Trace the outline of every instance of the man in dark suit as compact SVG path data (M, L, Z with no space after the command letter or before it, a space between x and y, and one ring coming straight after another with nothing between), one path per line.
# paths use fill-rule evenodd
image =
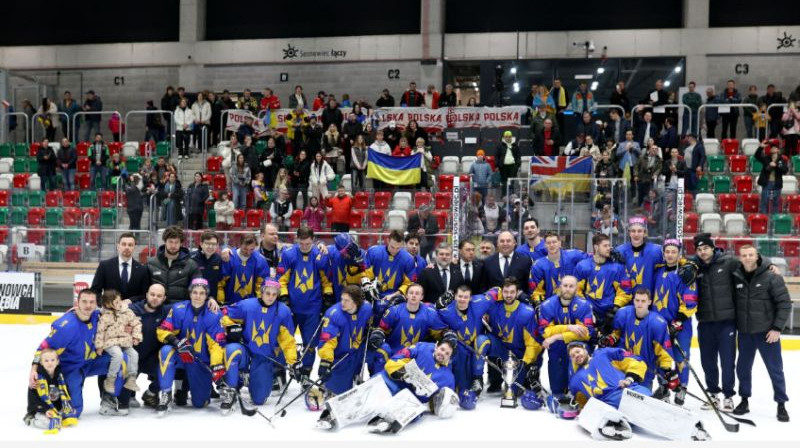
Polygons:
M144 299L148 288L151 283L150 273L146 266L133 259L136 242L135 234L126 231L119 236L117 247L118 256L100 262L95 273L91 288L98 296L102 295L103 291L112 289L120 292L122 299L136 302Z
M468 240L461 240L459 246L459 260L454 264L460 272L462 280L461 284L455 285L456 288L462 284L469 286L474 294L480 294L489 288L484 287L486 280L485 266L482 261L476 259L475 254L475 244Z
M431 236L439 233L439 227L436 217L432 217L430 211L432 206L428 205L423 205L419 210L419 212L410 216L407 227L408 234L417 234L420 238L420 253L423 258L427 258L428 254L432 251L435 243L435 237Z
M516 241L514 235L509 231L503 231L498 235L497 246L498 252L484 260L484 264L486 273L486 288L498 287L502 286L503 280L509 277L513 277L517 280L518 288L527 295L530 292L528 283L532 262L531 257L520 253L515 253Z
M647 141L651 138L656 140L659 132L659 125L653 121L653 116L651 111L645 111L643 117L643 121L639 123L636 132L636 140L642 149L647 147Z
M442 243L437 247L435 255L436 263L432 269L424 269L420 275L418 283L423 287L424 293L423 301L427 303L436 303L437 299L443 294L448 291L454 293L456 288L465 282L457 265L451 263L452 256L451 255L452 248L446 243Z
M609 112L609 119L605 126L605 134L606 140L613 139L615 143L619 143L625 140L625 134L630 128L630 123L621 116L619 109L611 109Z

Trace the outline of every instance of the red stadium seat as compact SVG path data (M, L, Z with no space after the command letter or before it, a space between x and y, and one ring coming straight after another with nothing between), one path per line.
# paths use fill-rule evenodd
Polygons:
M699 218L697 214L693 212L685 213L684 222L684 232L691 234L697 233L698 225Z
M216 172L221 171L222 164L223 158L220 156L212 156L207 159L206 166L206 170L209 172Z
M452 193L446 192L437 192L435 195L435 208L438 210L447 210L451 208L452 204Z
M715 242L715 246L724 252L727 252L731 250L732 243L731 240L722 238L716 238L714 242Z
M294 210L291 215L290 218L290 227L295 228L299 228L301 224L302 220L303 212L302 210Z
M81 209L82 216L79 225L83 225L84 223L89 226L97 226L99 221L100 213L99 209L94 207Z
M800 213L800 195L795 194L785 196L786 211L789 213L796 213L794 214Z
M90 189L91 185L91 181L89 173L76 173L75 177L76 185L79 190L85 190Z
M66 207L64 211L63 219L65 227L73 227L77 226L81 224L81 217L82 215L80 209L73 207Z
M796 257L800 256L800 240L796 239L791 239L787 238L780 240L779 245L781 251L784 257Z
M683 239L684 253L687 255L692 255L695 253L695 249L693 237L689 236L691 237L684 237Z
M62 205L65 207L77 207L79 203L80 196L80 192L76 191L65 191L62 195Z
M687 192L684 196L684 212L691 212L693 209L694 198L692 194Z
M492 171L494 171L497 169L496 164L495 157L493 156L486 156L486 160L487 162L491 167Z
M81 261L82 255L82 246L68 246L65 250L65 262L74 262L76 263Z
M753 183L751 175L736 175L733 180L736 190L736 192L741 193L749 193L752 191L752 187Z
M737 194L719 194L718 199L719 209L720 213L724 213L735 212L737 209Z
M370 210L368 213L368 228L378 229L383 228L384 220L384 210Z
M415 208L419 209L423 205L430 204L432 201L432 197L430 192L416 192L414 196L414 202Z
M243 220L244 222L245 220L245 211L240 209L236 209L234 212L234 220L233 227L242 227Z
M226 178L224 174L218 174L214 176L213 181L213 188L215 191L219 191L226 190L227 188Z
M360 209L364 210L369 209L370 197L370 193L363 191L357 191L354 196L354 203L353 208Z
M77 156L80 157L87 157L88 155L88 150L92 143L88 142L81 142L77 144L76 148Z
M121 152L122 144L121 142L111 142L107 145L109 149L109 155L113 155Z
M745 173L747 169L747 165L748 157L744 155L736 154L728 157L728 163L729 169L731 173Z
M41 143L39 142L34 142L30 145L29 150L29 156L32 157L36 157L39 147L40 149Z
M439 190L442 191L452 191L454 175L443 174L438 176Z
M91 231L84 232L85 238L86 243L91 246L99 246L100 236L101 235L99 230L89 230Z
M9 198L10 192L7 190L0 190L0 207L7 207L9 204Z
M350 229L362 229L363 225L364 214L360 212L355 210L350 213Z
M755 193L749 193L740 195L740 208L743 213L756 213L759 211L760 201L760 196Z
M375 203L375 208L378 209L384 210L388 209L391 200L392 192L380 191L375 193L374 197Z
M106 190L101 192L99 196L100 204L100 208L108 208L116 206L115 201L115 191L110 191Z
M213 177L211 174L207 173L203 174L202 173L202 178L203 182L209 185L209 187L213 187Z
M43 229L28 229L27 234L27 242L33 244L42 245L45 240L46 235L46 231Z
M448 212L443 210L436 210L432 212L431 211L431 215L436 217L439 227L441 233L446 231L447 224Z
M247 227L252 228L260 228L262 224L264 217L264 211L261 209L251 209L246 212L246 217Z
M30 174L24 173L14 174L13 179L13 187L19 189L27 189L28 179L30 178Z
M41 224L44 219L45 215L45 209L40 207L33 207L28 209L28 225L33 226L37 226Z
M462 188L467 187L469 186L470 182L470 176L467 174L463 174L459 176L460 184Z
M723 139L721 143L723 151L725 155L735 155L739 154L739 143L737 139Z
M6 227L0 227L0 244L4 244L8 241L9 229Z
M45 203L47 207L57 207L61 205L62 199L62 192L58 190L53 191L46 192L45 199Z
M750 228L750 234L766 234L768 230L768 223L769 221L767 216L759 213L755 213L748 217L748 221Z

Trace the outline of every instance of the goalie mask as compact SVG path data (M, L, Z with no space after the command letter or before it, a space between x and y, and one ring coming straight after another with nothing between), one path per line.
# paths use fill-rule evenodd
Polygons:
M320 411L324 408L325 400L326 398L324 392L318 387L315 386L310 388L305 395L305 403L308 409L315 412Z
M445 387L436 392L431 400L433 413L440 418L451 418L458 409L460 401L458 396L452 389Z

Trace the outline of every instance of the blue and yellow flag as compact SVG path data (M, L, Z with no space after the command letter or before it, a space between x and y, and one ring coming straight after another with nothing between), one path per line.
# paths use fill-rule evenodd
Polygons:
M379 180L392 185L414 185L419 183L421 179L421 154L415 154L410 156L396 157L380 153L370 149L368 152L367 177Z
M586 192L590 191L590 180L593 168L592 158L588 156L533 156L531 160L529 185L534 188L551 190L551 193Z

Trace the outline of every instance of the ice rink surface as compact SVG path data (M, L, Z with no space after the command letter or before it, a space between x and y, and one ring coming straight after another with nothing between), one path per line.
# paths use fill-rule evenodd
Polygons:
M4 341L0 350L3 362L0 366L0 439L6 447L8 442L99 442L105 440L123 440L127 442L160 442L219 441L226 445L239 441L280 443L324 441L342 442L353 441L380 443L388 440L427 444L438 441L449 442L465 441L497 446L503 442L550 441L589 442L592 438L573 421L560 420L546 410L528 411L521 407L514 409L500 409L498 395L483 395L475 411L458 411L454 418L443 421L429 414L395 436L381 436L368 433L365 426L349 427L334 433L314 429L314 423L319 414L307 410L301 398L289 408L286 417L274 419L274 428L259 416L247 417L237 411L229 416L221 416L216 399L205 409L176 408L164 418L157 418L155 412L148 408L132 409L128 417L104 417L98 414L100 400L95 377L88 379L84 389L85 407L78 426L64 429L57 435L44 435L41 430L25 426L22 420L26 405L26 386L32 355L39 342L48 334L49 324L31 325L0 325L0 340ZM753 374L753 397L750 401L751 412L745 417L755 421L758 427L741 425L739 433L726 432L712 411L701 411L699 402L687 396L686 406L698 412L714 441L800 441L800 433L797 429L800 418L800 407L794 407L792 401L786 404L793 422L780 424L775 418L776 410L769 379L763 364L757 356ZM784 351L783 358L789 398L796 399L798 391L796 378L800 378L800 351ZM662 440L652 435L636 430L633 438L641 442ZM259 410L271 417L277 397L273 396ZM695 368L702 377L697 349L691 351ZM295 382L283 402L300 392ZM692 379L689 391L703 395ZM139 386L143 389L148 385L145 376L139 376ZM543 384L548 384L544 367Z

